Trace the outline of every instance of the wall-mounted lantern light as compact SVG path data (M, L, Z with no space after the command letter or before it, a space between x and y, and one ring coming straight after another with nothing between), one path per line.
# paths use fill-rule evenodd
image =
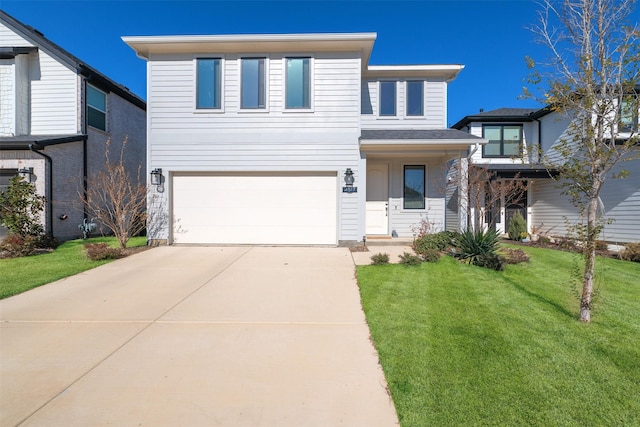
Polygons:
M33 167L24 167L20 169L19 168L18 172L21 177L28 183L30 183L33 172Z
M344 179L346 186L350 187L353 186L354 182L354 174L351 168L346 168Z
M162 169L160 168L156 168L151 171L151 184L156 186L160 186L162 183Z

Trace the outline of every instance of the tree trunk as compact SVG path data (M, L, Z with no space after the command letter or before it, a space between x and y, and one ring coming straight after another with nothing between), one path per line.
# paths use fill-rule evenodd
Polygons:
M580 307L580 322L590 323L590 319L593 287L593 282L595 263L595 255L596 241L598 234L597 214L598 198L596 197L589 200L587 215L587 228L586 232L584 253L585 257L585 264L583 280L582 293Z

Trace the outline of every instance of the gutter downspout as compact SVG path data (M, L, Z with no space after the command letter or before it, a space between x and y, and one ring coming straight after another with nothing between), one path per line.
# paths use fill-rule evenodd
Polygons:
M48 229L47 233L48 237L53 238L53 182L53 165L52 158L49 156L36 149L33 144L29 144L29 149L33 152L42 156L46 159L49 167L48 171L47 184L47 192L49 193L49 197L47 197L47 215Z

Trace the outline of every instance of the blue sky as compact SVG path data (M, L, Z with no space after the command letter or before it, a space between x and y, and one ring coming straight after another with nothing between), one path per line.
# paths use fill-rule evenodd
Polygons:
M125 1L78 0L74 1L0 0L0 7L15 18L39 30L48 38L92 66L146 99L146 65L119 37L127 35L241 34L250 33L363 32L377 32L370 65L406 64L464 64L465 68L449 87L448 121L450 125L467 115L502 107L540 107L534 100L518 100L527 72L524 58L527 54L541 60L547 56L545 48L534 43L533 33L527 28L535 22L537 6L533 0L374 1L342 0L308 1L300 0L278 1L214 1L210 0L190 1Z

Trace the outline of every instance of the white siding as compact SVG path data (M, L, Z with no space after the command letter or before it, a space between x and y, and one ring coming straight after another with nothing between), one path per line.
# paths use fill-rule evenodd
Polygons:
M442 79L433 79L425 80L424 87L425 91L424 106L424 117L406 117L405 94L406 85L404 80L397 80L396 91L396 117L380 117L378 99L378 80L371 79L362 81L362 96L361 121L363 129L447 129L446 115L447 103L447 83ZM379 79L384 81L394 79Z
M621 179L609 179L603 188L601 195L606 217L614 221L610 224L606 225L600 239L612 242L640 242L640 160L629 161L621 165L630 172L629 178ZM565 217L568 224L576 224L582 222L577 210L570 202L567 196L561 194L561 190L553 180L537 180L533 183L532 192L532 224L541 228L543 234L560 236L568 234L565 228Z
M60 59L39 47L38 51L28 55L29 61L29 79L31 106L30 117L31 121L30 126L31 133L35 135L52 134L69 134L78 132L78 78L76 72L63 63ZM35 46L28 39L15 32L0 22L0 39L5 46L20 47Z
M0 59L0 135L7 136L11 136L15 134L15 64L15 59Z
M359 54L338 54L320 53L313 55L312 111L284 111L283 76L282 69L284 54L268 54L267 111L239 111L239 55L225 55L223 62L223 112L204 112L195 110L195 88L194 55L151 56L149 63L149 125L148 142L149 170L159 166L165 172L231 171L242 172L273 171L296 171L337 172L340 181L346 168L352 168L358 180L359 148L360 88L361 62ZM338 240L360 240L358 194L340 193L338 199ZM168 236L156 236L161 239Z

